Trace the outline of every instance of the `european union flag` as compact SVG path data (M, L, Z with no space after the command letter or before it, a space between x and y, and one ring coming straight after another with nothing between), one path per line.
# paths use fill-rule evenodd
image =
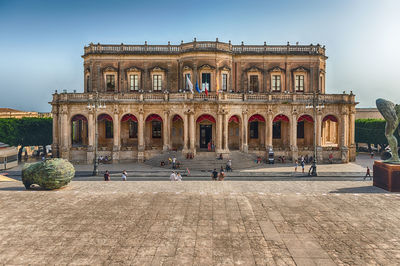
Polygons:
M198 82L196 79L196 86L195 87L197 92L200 93L201 93L201 92L199 88Z

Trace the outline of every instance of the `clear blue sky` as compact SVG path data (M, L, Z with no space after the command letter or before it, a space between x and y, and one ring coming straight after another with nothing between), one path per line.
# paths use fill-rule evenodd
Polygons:
M361 107L375 106L375 98L384 97L400 103L400 1L394 0L372 1L368 0L308 1L207 1L100 1L40 1L0 0L0 107L9 107L23 110L50 111L51 94L56 89L83 92L83 69L82 62L83 46L91 42L110 43L144 43L145 39L150 44L165 44L169 41L176 45L182 40L189 43L195 36L199 40L213 40L217 37L222 41L238 44L243 40L246 44L286 44L287 40L293 43L298 41L302 44L318 43L326 45L329 58L327 62L327 93L336 93L353 90Z

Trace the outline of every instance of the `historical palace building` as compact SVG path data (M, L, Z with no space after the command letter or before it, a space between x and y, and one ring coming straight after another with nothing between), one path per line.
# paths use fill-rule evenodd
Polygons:
M327 160L331 153L336 162L346 162L355 160L354 130L355 122L355 98L354 94L326 94L325 84L326 62L325 47L318 45L243 45L220 42L197 41L187 43L160 45L115 45L91 44L84 48L84 93L55 93L52 100L53 126L53 154L73 161L92 162L96 145L98 149L98 156L107 156L115 161L130 160L143 160L167 151L175 151L194 154L207 150L210 142L217 153L227 154L234 150L265 156L271 147L276 155L294 159L307 154L311 156L314 150L314 136L319 161Z

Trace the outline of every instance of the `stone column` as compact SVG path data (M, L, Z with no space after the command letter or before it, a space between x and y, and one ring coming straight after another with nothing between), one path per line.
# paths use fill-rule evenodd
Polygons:
M194 112L190 112L189 119L189 124L190 142L190 150L194 155L195 153L195 136L196 138L195 129Z
M52 152L54 157L59 157L59 137L60 132L59 127L59 123L58 106L53 106L52 111L53 118L52 123L53 136L52 145Z
M223 124L222 126L223 115L221 111L219 111L217 116L216 133L217 138L216 145L216 151L217 153L221 153L223 145L222 140L222 130Z
M184 142L183 151L181 152L186 153L188 152L188 115L185 111L184 115L184 119L183 117L184 121Z
M229 153L229 149L228 145L229 137L228 139L229 134L228 129L229 129L228 124L229 126L229 120L228 122L229 117L227 113L224 113L223 118L224 116L223 122L224 120L224 151L225 153Z
M341 157L342 163L346 163L349 162L349 158L348 153L349 149L348 148L348 129L347 131L348 123L348 114L346 110L342 112L340 122L340 126L341 130L340 135Z
M67 106L64 106L62 109L61 120L61 135L62 133L61 141L61 145L62 149L61 158L68 159L69 159L69 150L70 148L69 141L70 133L69 135L70 130L68 126L69 125L68 120L68 110Z
M293 163L298 157L297 137L297 113L293 112L292 115L292 117L290 123L290 147L292 158Z
M273 147L273 116L272 112L269 111L267 114L266 127L265 131L266 141L265 146L267 153L271 147L272 149Z
M89 110L88 117L88 125L87 123L88 130L88 139L87 158L87 163L89 164L93 163L94 155L94 151L95 133L94 114L93 110Z
M169 137L169 131L170 133L169 126L169 111L165 111L164 113L163 126L163 150L166 151L170 148Z
M118 107L114 107L113 127L113 148L112 157L114 161L118 162L119 160L120 141L120 127L119 112Z
M349 117L349 145L350 147L355 145L355 111L351 111Z
M144 152L145 148L144 141L144 114L142 108L140 111L139 109L138 127L138 161L140 162L144 160Z
M248 136L247 138L248 132L248 114L247 110L242 112L243 117L242 136L242 151L246 153L248 153Z
M322 162L323 161L323 157L322 140L322 112L318 111L316 119L314 117L314 123L316 123L316 137L317 155L317 160L318 162Z

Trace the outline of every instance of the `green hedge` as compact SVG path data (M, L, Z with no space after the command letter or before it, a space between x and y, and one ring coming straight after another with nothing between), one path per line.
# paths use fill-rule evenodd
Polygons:
M52 143L52 118L23 118L19 119L13 118L5 118L0 120L0 142L2 142L14 146L22 145L20 146L43 146L48 145Z
M382 119L357 119L355 122L355 143L379 144L382 146L388 144L387 140L385 136L385 129L386 121ZM396 131L395 136L400 140L398 131Z

